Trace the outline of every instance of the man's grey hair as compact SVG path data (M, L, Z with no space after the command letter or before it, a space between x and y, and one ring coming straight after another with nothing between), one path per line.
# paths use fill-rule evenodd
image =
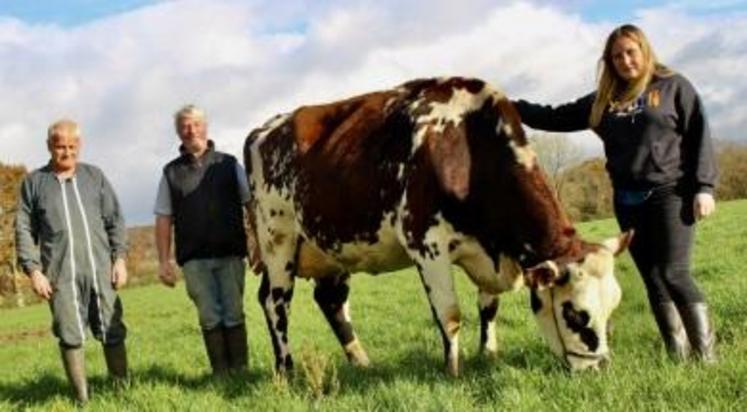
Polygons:
M75 137L80 138L80 128L78 124L74 121L69 119L60 119L51 124L48 128L47 133L47 143L51 142L55 138L63 135Z
M178 126L179 120L187 118L197 118L205 122L206 120L206 115L204 110L192 104L187 104L179 109L174 115L174 121L176 126Z

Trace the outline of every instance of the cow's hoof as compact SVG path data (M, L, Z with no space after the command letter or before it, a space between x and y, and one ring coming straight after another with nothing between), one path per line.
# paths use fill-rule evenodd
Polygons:
M357 339L345 346L345 351L349 361L351 364L357 367L362 367L364 368L370 366L370 361L365 351L362 346Z
M494 360L498 358L498 351L495 349L482 348L479 353L484 358L490 360Z
M367 356L364 355L362 358L350 358L350 361L353 366L362 368L366 368L370 366L370 361Z

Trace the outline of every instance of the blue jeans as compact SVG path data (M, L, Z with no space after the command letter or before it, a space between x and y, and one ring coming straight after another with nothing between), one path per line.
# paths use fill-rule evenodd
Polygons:
M222 258L194 259L186 262L182 268L188 294L198 310L199 324L203 330L210 330L220 326L227 327L234 327L244 323L243 299L245 280L245 264L243 258L237 257L226 257Z

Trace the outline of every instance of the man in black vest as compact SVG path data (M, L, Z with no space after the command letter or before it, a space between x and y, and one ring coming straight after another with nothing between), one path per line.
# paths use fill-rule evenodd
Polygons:
M215 375L245 369L247 364L247 341L243 303L245 267L244 259L247 253L242 207L249 201L248 185L243 169L234 156L214 150L213 142L207 139L207 127L204 111L192 105L186 105L175 114L175 128L181 141L180 156L170 162L164 167L156 202L156 242L159 258L159 278L165 285L173 287L177 280L171 256L172 228L174 233L176 262L182 269L188 294L196 306L210 365Z

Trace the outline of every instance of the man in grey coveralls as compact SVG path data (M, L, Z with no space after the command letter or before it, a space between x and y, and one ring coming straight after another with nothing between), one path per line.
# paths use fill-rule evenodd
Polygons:
M247 340L243 307L245 264L244 259L247 254L246 236L243 221L243 207L249 200L249 191L245 173L235 157L215 150L213 142L207 138L207 125L204 111L189 104L175 114L175 128L181 142L180 156L165 165L159 187L155 207L156 243L159 259L159 277L164 284L173 287L177 279L171 259L172 228L174 233L176 260L183 272L188 294L196 306L200 326L213 373L217 375L245 369L247 364Z
M47 145L51 158L47 165L31 172L22 182L16 224L16 246L19 265L30 278L34 292L49 302L53 318L53 333L58 339L66 374L75 392L76 399L83 404L88 398L83 345L86 339L85 330L89 326L94 337L102 343L109 374L116 379L124 379L127 374L127 360L125 346L126 328L122 320L122 304L115 290L125 285L128 276L125 264L126 244L126 230L118 201L112 188L100 169L92 165L78 162L80 143L80 129L72 120L59 120L48 128Z

